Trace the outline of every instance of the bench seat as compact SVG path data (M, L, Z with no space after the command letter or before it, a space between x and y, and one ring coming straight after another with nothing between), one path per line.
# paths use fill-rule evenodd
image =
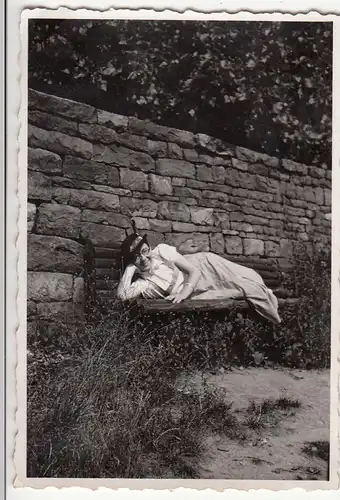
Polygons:
M249 308L249 303L243 299L227 299L195 300L186 300L178 304L173 303L163 299L137 299L136 303L145 313L174 312L179 312L198 311L203 312L223 310L244 310ZM296 304L299 299L296 298L278 298L279 306Z

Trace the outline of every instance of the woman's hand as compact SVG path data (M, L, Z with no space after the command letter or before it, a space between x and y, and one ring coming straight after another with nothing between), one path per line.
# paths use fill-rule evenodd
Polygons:
M129 274L133 276L137 269L137 266L135 264L131 263L126 267L126 270Z
M192 286L191 286L188 284L186 284L181 292L176 294L172 294L167 297L167 301L168 300L176 304L181 302L189 297L190 297L191 294L193 290Z
M195 267L183 256L177 253L176 261L174 259L174 264L185 274L187 275L187 280L181 292L176 294L170 294L166 299L176 304L181 302L186 299L191 295L195 288L199 280L200 276L200 271Z
M132 286L132 280L137 269L137 267L133 264L129 264L126 268L122 276L118 285L117 291L117 295L119 299L124 300L122 301L128 300L134 296L133 292L131 292Z
M177 294L170 295L165 299L175 304L178 303L179 303L186 299L188 297L183 296L182 292Z

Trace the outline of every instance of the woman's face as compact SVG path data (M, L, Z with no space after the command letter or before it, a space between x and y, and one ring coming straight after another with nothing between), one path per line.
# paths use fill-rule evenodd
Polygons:
M137 268L142 272L149 271L151 268L152 260L150 248L146 243L144 243L141 248L138 254L135 255L133 261Z

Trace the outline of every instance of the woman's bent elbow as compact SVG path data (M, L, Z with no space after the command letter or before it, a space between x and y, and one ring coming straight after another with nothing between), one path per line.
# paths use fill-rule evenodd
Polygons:
M123 291L125 290L122 290L118 289L117 292L117 298L122 301L125 302L127 300L127 296L125 292Z

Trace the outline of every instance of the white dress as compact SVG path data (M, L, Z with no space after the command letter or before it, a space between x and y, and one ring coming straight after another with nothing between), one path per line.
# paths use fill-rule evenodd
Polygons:
M232 298L234 290L236 297L242 293L245 299L251 302L257 312L268 319L276 323L281 321L278 312L278 301L272 291L266 287L261 277L256 271L232 262L216 254L209 252L202 252L198 253L185 255L187 260L200 271L200 278L190 298L195 300ZM128 276L123 276L121 283L125 290L125 299L131 299L141 296L145 298L165 298L167 295L180 292L185 281L185 276L174 263L178 254L175 247L163 243L151 250L152 260L152 267L150 271L143 273L132 283Z

